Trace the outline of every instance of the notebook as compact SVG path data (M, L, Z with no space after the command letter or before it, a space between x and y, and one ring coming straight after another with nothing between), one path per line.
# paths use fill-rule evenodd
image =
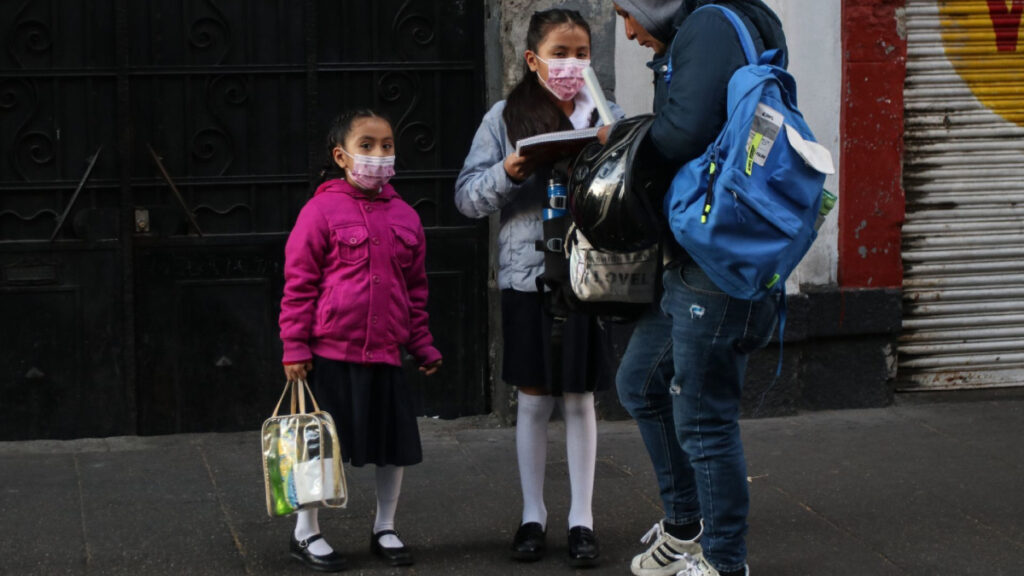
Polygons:
M561 158L575 155L588 143L597 141L598 127L584 129L561 131L542 134L519 140L516 144L516 152L521 156L540 156L546 159L555 160Z

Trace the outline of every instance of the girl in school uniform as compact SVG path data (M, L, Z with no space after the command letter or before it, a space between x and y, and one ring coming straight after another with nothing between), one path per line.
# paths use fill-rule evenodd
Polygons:
M310 385L322 409L332 414L337 426L343 458L353 466L376 465L377 509L369 549L393 566L413 564L412 555L393 528L404 468L422 461L421 443L410 394L401 369L400 351L403 347L419 361L421 371L431 376L442 363L428 327L424 232L417 213L400 198L388 181L394 173L394 135L389 121L371 110L355 110L336 118L328 134L325 179L300 213L285 249L285 283L280 318L284 371L289 382L310 377ZM321 537L316 509L299 511L291 543L291 555L317 571L344 570L347 561Z
M543 271L544 256L535 246L542 237L542 207L546 202L551 166L535 158L515 154L515 141L548 132L595 126L598 122L595 103L584 87L582 72L590 63L590 27L577 11L554 9L532 14L527 34L524 75L505 100L495 104L482 121L456 183L456 205L462 214L476 219L500 212L498 283L501 289L502 323L504 342L502 379L518 388L516 442L523 501L522 519L511 546L513 559L533 562L545 555L548 514L543 500L548 422L557 404L564 416L571 491L568 531L569 562L574 566L596 565L599 553L591 506L596 456L596 423L593 391L608 384L599 328L593 318L571 314L564 325L562 363L552 367L549 345L553 319L544 311L536 280Z

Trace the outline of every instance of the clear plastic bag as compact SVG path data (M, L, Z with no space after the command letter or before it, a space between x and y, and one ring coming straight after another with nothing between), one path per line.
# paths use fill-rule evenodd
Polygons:
M287 382L272 416L265 421L262 428L262 451L267 511L270 516L287 516L299 510L320 507L339 508L347 505L347 489L335 425L331 415L320 410L306 382ZM290 414L278 415L284 399L290 393ZM307 413L305 398L307 393L314 411Z

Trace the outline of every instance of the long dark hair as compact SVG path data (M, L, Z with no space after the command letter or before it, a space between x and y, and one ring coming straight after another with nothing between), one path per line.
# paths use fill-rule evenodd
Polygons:
M553 100L550 94L540 83L536 71L531 71L524 60L524 73L522 78L510 92L507 98L503 114L509 140L514 143L521 139L548 132L572 129L569 120ZM540 44L554 27L567 24L581 27L590 38L591 32L589 25L578 11L558 8L544 11L534 12L530 19L526 41L526 48L536 53Z
M344 150L344 143L351 130L353 124L356 120L364 118L380 118L390 124L390 120L384 114L368 108L361 108L346 111L334 118L326 135L326 152L325 161L319 174L321 184L326 181L335 178L345 178L345 171L335 163L333 151L335 147L341 146Z

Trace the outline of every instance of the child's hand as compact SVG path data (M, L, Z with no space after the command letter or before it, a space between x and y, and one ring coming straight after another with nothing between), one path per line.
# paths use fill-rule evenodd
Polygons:
M312 370L313 368L312 362L306 362L304 363L287 365L283 366L287 382L305 381L307 376L308 372Z
M520 182L526 180L536 169L536 162L527 157L520 156L514 152L506 157L503 164L506 172L513 181Z
M427 376L431 376L438 371L442 363L440 359L430 364L419 366L419 371L423 373Z

